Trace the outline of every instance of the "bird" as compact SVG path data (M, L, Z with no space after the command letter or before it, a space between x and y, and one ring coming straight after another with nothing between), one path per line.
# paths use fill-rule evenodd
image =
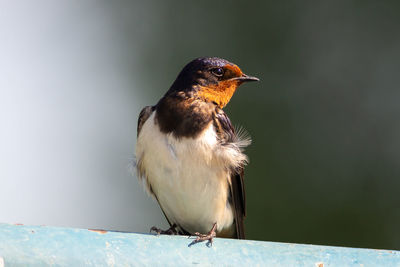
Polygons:
M244 220L246 214L244 180L244 168L249 159L244 153L244 148L252 142L246 131L235 129L223 109L241 84L252 81L259 81L257 77L248 76L235 64L219 57L200 57L189 62L181 71L169 89L156 105L143 107L139 115L137 130L136 161L137 174L146 191L156 199L170 226L169 230L162 230L152 226L151 230L161 234L172 234L197 236L195 242L208 241L212 243L214 237L245 239Z

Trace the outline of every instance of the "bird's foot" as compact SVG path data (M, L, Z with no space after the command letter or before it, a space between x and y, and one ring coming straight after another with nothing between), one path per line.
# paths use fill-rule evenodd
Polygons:
M176 229L177 225L175 224L173 224L169 229L165 230L160 229L154 226L152 228L151 226L150 233L153 232L154 232L158 235L162 234L169 235L177 235L178 233Z
M214 223L212 228L211 229L207 234L202 234L197 232L193 234L198 237L193 241L191 245L192 245L199 242L208 241L207 246L212 246L213 240L216 236L217 223Z

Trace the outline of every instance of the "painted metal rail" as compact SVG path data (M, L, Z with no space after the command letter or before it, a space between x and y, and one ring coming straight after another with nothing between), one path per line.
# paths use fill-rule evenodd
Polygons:
M128 233L97 230L76 229L55 227L0 224L0 267L7 266L160 266L186 266L190 265L243 266L349 266L400 266L400 251L381 250L323 246L226 239L217 238L211 247L204 243L191 244L193 240L182 236L157 236L148 234Z

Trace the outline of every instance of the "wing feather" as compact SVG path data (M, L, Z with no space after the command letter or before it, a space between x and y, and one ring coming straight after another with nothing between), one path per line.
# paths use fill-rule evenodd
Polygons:
M142 127L147 120L155 109L155 106L145 106L141 111L139 115L137 127L137 136L138 138L142 128ZM166 215L166 214L163 209L162 206L153 190L151 185L147 181L147 176L145 181L148 191L150 195L154 196L154 197L158 203L166 219L170 226L172 226L172 224ZM141 162L137 163L139 175L139 177L143 176L144 171L142 170L141 169Z
M153 106L145 106L141 111L139 115L137 127L137 137L138 137L140 132L143 125L147 120L150 116L154 110L156 108Z
M234 212L236 232L236 238L241 239L245 239L244 222L244 218L246 214L245 201L244 174L244 166L239 166L232 170L231 169L230 186L230 200L234 208ZM222 110L218 110L215 115L215 124L218 136L222 144L227 144L235 142L238 142L238 137L235 130L226 114Z

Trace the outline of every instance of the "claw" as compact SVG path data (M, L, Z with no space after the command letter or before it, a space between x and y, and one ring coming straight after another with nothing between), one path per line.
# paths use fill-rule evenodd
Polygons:
M196 236L198 237L192 242L195 243L202 242L207 240L208 242L209 240L209 244L211 247L213 242L213 238L217 237L216 236L216 233L217 223L214 223L213 226L210 231L206 234L202 234L198 232L194 233L195 237Z
M160 229L154 226L152 228L151 226L149 233L155 232L157 235L160 235L163 230Z
M170 235L176 235L179 233L176 230L177 225L175 224L173 224L169 229L165 230L160 229L154 226L150 228L150 233L153 232L154 232L158 235L157 236L161 234Z

